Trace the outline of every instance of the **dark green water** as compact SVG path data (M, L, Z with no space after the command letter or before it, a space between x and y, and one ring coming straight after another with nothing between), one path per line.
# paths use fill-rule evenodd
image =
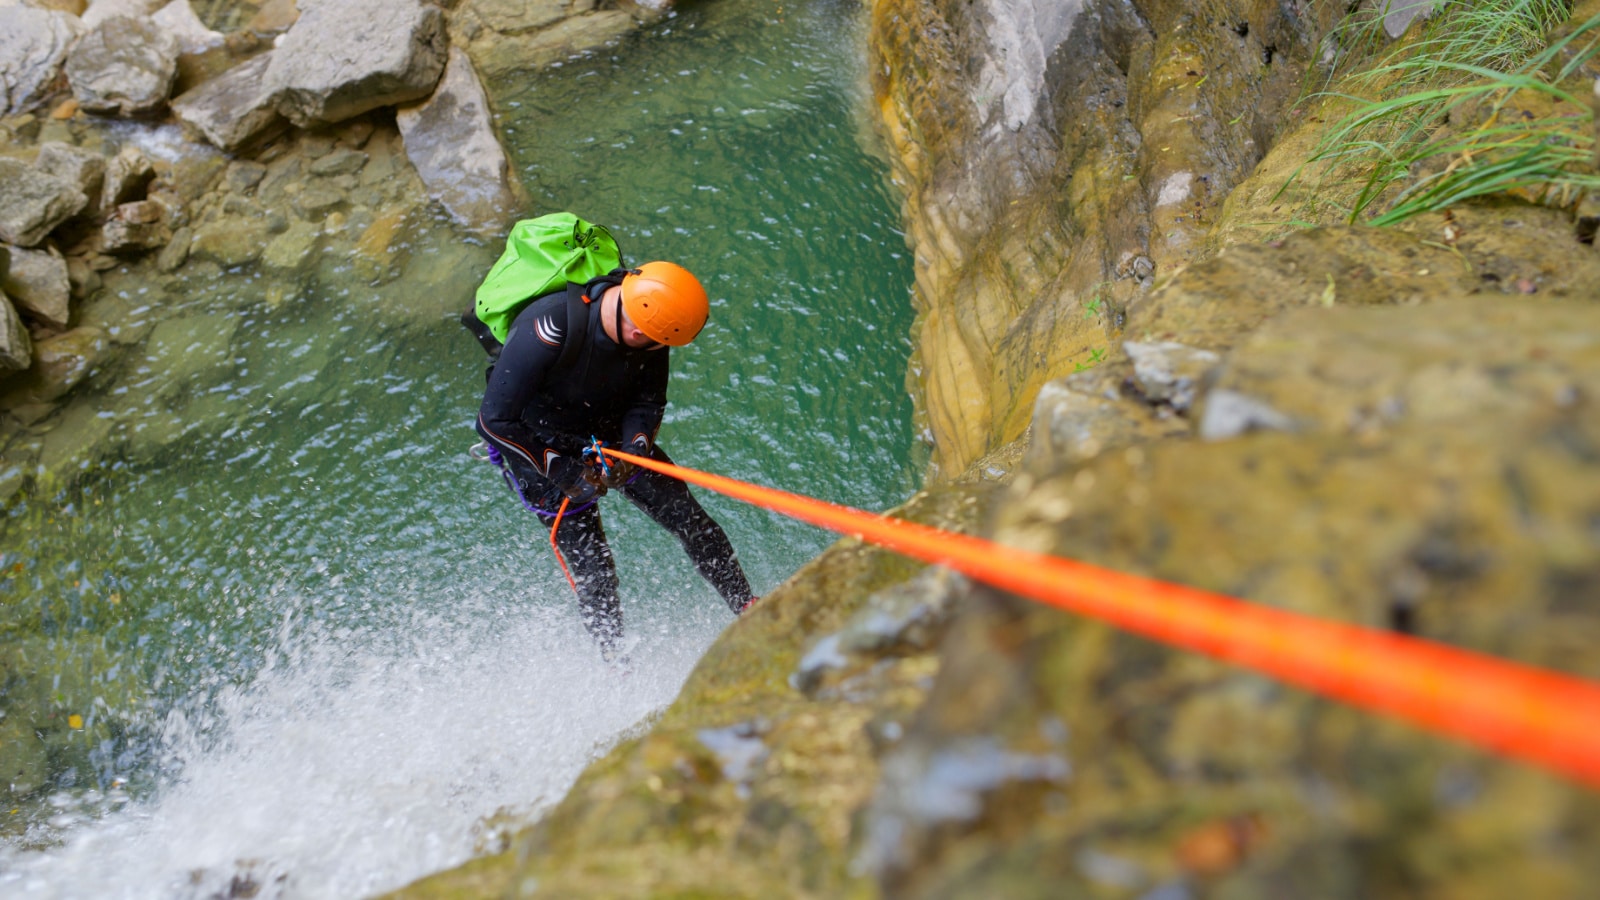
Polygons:
M50 752L23 765L9 841L16 848L0 860L0 890L73 897L115 883L121 896L172 896L187 872L284 877L285 896L351 896L393 885L465 856L482 819L500 807L530 812L556 799L587 758L669 701L703 649L731 619L670 538L620 500L605 507L638 669L619 686L584 638L573 602L537 527L486 465L468 460L484 358L447 312L462 307L499 248L472 243L442 224L414 248L403 278L374 288L337 263L290 285L247 271L198 273L150 303L149 315L225 315L239 324L225 342L227 362L173 387L157 373L130 374L95 402L127 431L188 429L181 440L130 446L114 465L59 496L29 501L5 520L0 563L7 690L0 742L44 740ZM903 376L909 349L911 267L883 164L863 148L856 9L824 2L697 4L606 53L510 84L493 85L512 154L538 212L568 208L611 227L630 260L673 259L699 273L713 300L713 321L694 346L677 352L662 443L683 464L875 510L907 498L918 480ZM702 500L729 532L758 592L767 592L832 536L702 492ZM136 289L125 302L144 316Z

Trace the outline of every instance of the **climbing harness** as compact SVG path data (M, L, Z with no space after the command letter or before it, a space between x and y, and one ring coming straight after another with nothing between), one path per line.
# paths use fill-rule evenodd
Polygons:
M1141 636L1231 662L1335 700L1391 716L1497 753L1538 764L1600 789L1600 683L1415 637L1320 619L1185 586L1010 547L1001 544L604 448L605 455L931 563L944 565L990 585L1048 605L1096 618Z

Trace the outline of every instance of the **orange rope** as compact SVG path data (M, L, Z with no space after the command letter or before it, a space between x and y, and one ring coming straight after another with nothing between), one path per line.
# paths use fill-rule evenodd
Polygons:
M571 574L567 564L557 544L557 532L570 502L570 497L563 497L562 501L551 527L550 536L550 544L561 569L566 577L575 594L579 593L574 578Z
M930 563L944 565L1003 590L1113 624L1135 634L1225 660L1351 705L1386 714L1504 755L1539 764L1600 789L1600 683L1390 632L1318 619L1193 588L1040 554L608 449L611 456Z

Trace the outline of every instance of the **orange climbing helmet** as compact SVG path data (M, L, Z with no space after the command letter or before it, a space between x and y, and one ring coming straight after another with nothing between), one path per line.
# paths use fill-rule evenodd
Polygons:
M654 341L671 346L683 346L691 342L703 328L709 316L709 305L706 292L694 275L682 267L670 262L653 261L631 270L624 276L621 284L623 311L639 330Z

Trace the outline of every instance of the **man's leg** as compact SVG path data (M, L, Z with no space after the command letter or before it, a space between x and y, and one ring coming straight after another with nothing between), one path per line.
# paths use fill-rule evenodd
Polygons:
M719 593L734 612L741 612L753 597L751 589L731 544L723 530L693 497L685 484L668 476L642 469L622 490L625 496L652 519L677 537L696 569ZM670 459L659 446L653 449L651 458L670 463Z
M616 651L623 632L623 621L618 595L618 580L613 556L604 533L598 505L577 513L563 516L556 534L556 542L576 585L583 624L608 658ZM554 517L541 514L539 518L548 530L555 521Z

